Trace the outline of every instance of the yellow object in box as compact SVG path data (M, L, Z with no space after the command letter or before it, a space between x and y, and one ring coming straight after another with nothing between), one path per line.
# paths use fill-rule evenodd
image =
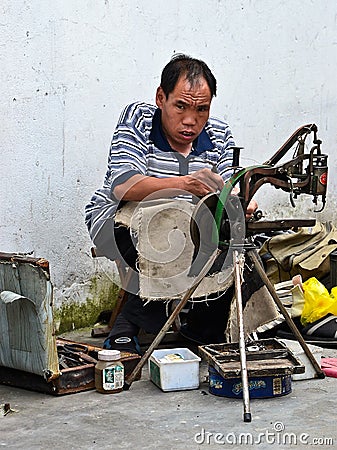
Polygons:
M164 357L160 359L160 362L175 362L184 361L184 357L181 355L176 353L174 354L171 353L164 356Z

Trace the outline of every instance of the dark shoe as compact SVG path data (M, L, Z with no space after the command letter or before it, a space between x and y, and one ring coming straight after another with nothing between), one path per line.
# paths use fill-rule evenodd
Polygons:
M137 354L141 355L141 352L138 340L136 336L134 336L131 338L127 336L110 336L104 341L103 346L104 349L109 349L118 350L122 352L125 352Z
M104 341L103 348L108 349L112 349L132 353L140 354L140 350L138 342L137 336L139 332L139 328L124 317L123 313L120 313L117 317L107 339Z
M325 316L310 324L303 328L302 333L305 336L309 336L313 337L333 340L337 340L337 316L330 314Z
M333 315L329 314L328 315L310 324L303 328L300 323L298 318L294 322L301 334L305 342L309 344L320 346L326 348L337 348L337 317ZM284 325L284 329L279 329L276 334L276 337L286 339L295 340L296 338L285 322Z

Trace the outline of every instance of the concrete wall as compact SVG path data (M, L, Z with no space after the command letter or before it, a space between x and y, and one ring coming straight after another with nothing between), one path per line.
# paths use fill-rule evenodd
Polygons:
M84 300L90 289L92 276L100 272L102 262L93 262L89 255L90 243L83 219L84 207L93 192L102 182L110 139L118 116L125 104L135 100L153 101L161 70L175 52L184 52L207 61L218 79L219 93L213 104L213 113L229 120L238 144L246 147L241 158L244 165L265 161L301 124L316 122L319 128L319 136L323 141L323 150L329 154L330 173L328 206L321 218L336 221L337 82L337 6L335 0L184 0L137 0L46 0L42 1L2 0L0 25L1 153L0 175L1 183L0 251L32 253L50 260L57 304L74 299ZM288 215L288 196L269 187L260 197L261 206L271 214ZM300 200L299 215L313 215L311 203ZM296 217L297 211L290 210L290 214Z

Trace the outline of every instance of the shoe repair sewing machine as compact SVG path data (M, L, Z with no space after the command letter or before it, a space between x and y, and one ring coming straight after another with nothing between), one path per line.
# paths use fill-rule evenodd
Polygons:
M234 174L219 194L210 194L202 199L197 205L191 225L191 235L197 251L204 245L209 246L206 237L202 240L201 235L203 229L207 229L207 238L209 234L209 224L205 218L205 206L210 211L215 222L216 227L213 231L212 239L217 246L227 247L234 242L238 243L245 238L261 232L269 232L275 230L285 230L293 227L308 226L313 224L313 220L284 219L271 221L261 221L262 215L261 211L256 211L252 219L246 222L245 217L248 204L261 186L268 183L289 193L291 206L295 207L294 199L300 194L308 194L313 196L313 201L316 205L320 196L323 204L317 212L321 211L325 208L327 185L327 155L321 153L321 141L317 139L317 127L314 123L299 128L273 156L262 165L251 166L243 169L239 168L239 157L240 147L233 148L233 158ZM293 158L285 163L276 165L296 143L297 144ZM305 153L305 141L310 132L314 132L313 145L309 153ZM239 189L238 195L232 195L232 189L238 185Z
M314 225L314 220L285 219L269 221L261 220L261 212L256 212L252 220L246 221L246 210L250 201L261 186L268 183L290 193L290 202L294 207L294 199L300 194L312 195L315 205L321 196L322 205L319 211L325 207L327 184L327 155L321 153L321 142L317 137L317 125L309 124L298 129L274 155L262 165L251 166L243 169L239 167L239 156L240 148L233 148L233 159L234 173L219 194L211 194L201 199L195 208L191 223L191 235L195 248L195 256L190 273L195 276L193 284L187 291L130 376L125 384L125 389L129 388L142 367L184 307L219 255L226 251L227 255L234 267L235 293L239 332L239 343L244 405L244 421L250 421L248 380L246 358L245 338L243 324L241 285L241 271L245 256L249 257L280 311L311 362L318 376L323 379L324 375L297 328L279 299L261 264L251 238L254 234ZM296 145L292 159L282 164L278 162ZM306 153L306 139L313 132L312 148ZM239 187L237 195L232 194L234 187Z
M250 422L248 381L246 359L245 339L243 321L241 286L242 282L242 271L246 255L251 261L273 298L276 304L313 365L319 377L323 376L322 372L315 359L311 354L298 330L279 299L272 285L266 275L259 261L256 249L250 237L257 233L315 225L315 220L284 219L271 221L260 220L262 216L261 212L256 212L251 220L245 221L247 206L259 188L264 184L268 183L290 193L290 203L294 206L294 198L303 193L312 195L314 204L321 197L322 205L318 212L323 210L326 202L327 178L327 155L321 153L321 141L317 139L317 127L314 123L299 128L277 152L263 165L250 167L243 169L239 169L239 148L234 148L234 174L219 195L211 194L203 198L196 207L191 224L191 236L195 246L195 261L199 261L196 265L196 270L203 266L209 258L215 246L219 249L228 252L227 258L234 263L235 294L239 333L239 343L244 404L244 420ZM296 143L294 158L285 163L276 165ZM305 142L307 137L312 131L314 135L312 148L309 153L305 153ZM231 194L235 185L239 186L238 196ZM209 233L210 225L212 230L212 243L209 242Z

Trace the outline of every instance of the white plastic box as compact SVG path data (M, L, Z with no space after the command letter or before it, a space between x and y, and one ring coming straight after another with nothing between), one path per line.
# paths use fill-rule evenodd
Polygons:
M305 372L301 374L293 374L291 378L295 381L298 380L311 379L316 377L316 373L309 359L304 352L299 342L291 340L284 339L280 339L289 349L302 363L305 367ZM321 361L323 349L315 345L307 344L308 347L312 354L315 358L320 367L321 365Z
M168 349L154 350L148 362L151 381L164 391L171 391L197 389L199 386L199 365L201 358L200 358L187 348L174 348L172 349ZM164 360L166 355L180 355L183 359L174 361Z

